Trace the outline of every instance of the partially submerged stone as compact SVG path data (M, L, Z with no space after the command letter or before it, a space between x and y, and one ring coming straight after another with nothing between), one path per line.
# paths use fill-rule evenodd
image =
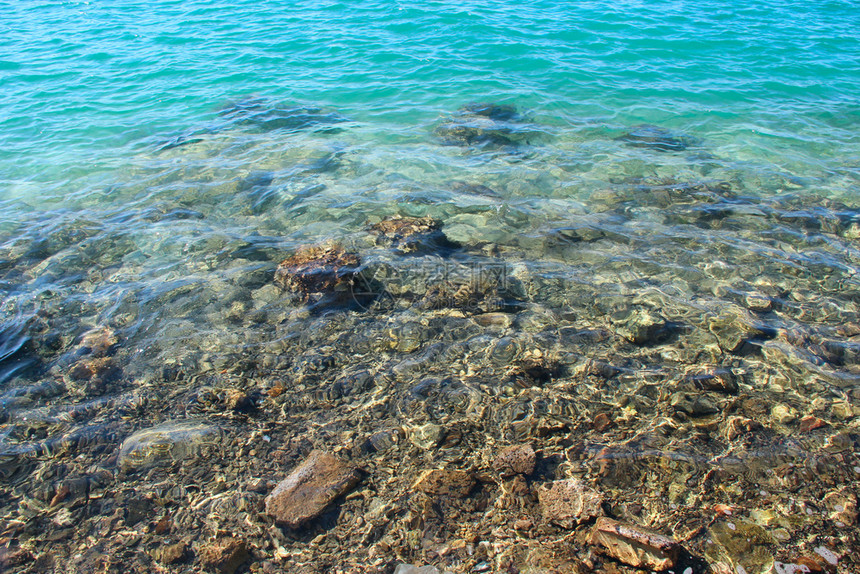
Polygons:
M475 483L471 473L458 470L432 469L424 472L414 484L414 488L429 495L438 496L448 496L454 498L464 498L469 495Z
M296 528L319 515L337 498L352 489L362 479L358 468L324 451L314 450L303 463L298 466L283 480L278 485L265 500L266 512L274 517L276 522L291 528Z
M680 545L672 539L649 529L633 524L620 522L606 517L600 517L592 529L591 543L602 548L602 552L621 562L637 568L646 568L659 571L674 567L681 549Z
M343 248L337 245L314 245L300 247L293 255L283 260L276 270L274 280L282 289L299 295L307 299L309 295L346 291L350 284L361 262L358 255L346 252Z
M510 446L504 449L497 455L492 464L494 470L499 473L502 478L519 474L528 476L534 471L536 460L536 455L534 450L531 445L527 444Z
M184 421L171 421L152 427L137 431L123 441L118 458L118 465L127 470L149 466L177 462L203 454L207 450L216 448L220 445L222 434L219 428L199 421L186 420Z
M544 519L564 527L570 527L603 514L601 506L604 496L599 492L589 487L579 479L571 478L557 481L540 486L538 490L539 502Z

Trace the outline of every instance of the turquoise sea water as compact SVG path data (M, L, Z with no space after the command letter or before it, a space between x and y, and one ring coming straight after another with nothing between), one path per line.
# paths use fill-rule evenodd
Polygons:
M438 460L404 439L389 458L426 462L396 471L406 479L441 461L479 472L485 445L531 442L544 458L532 484L579 475L604 491L615 516L688 540L688 551L705 561L764 573L767 564L835 551L845 572L856 566L857 528L840 513L857 502L857 419L860 412L860 9L852 1L650 2L472 1L451 2L69 1L0 0L0 514L12 524L9 548L38 548L44 533L79 518L83 532L103 538L96 517L113 513L111 493L86 510L49 503L64 481L87 476L90 492L120 490L125 480L144 493L163 478L122 458L135 431L191 418L205 436L223 433L228 459L266 432L259 457L226 474L226 485L281 477L265 453L302 435L313 447L357 451L393 428L438 424L462 442L442 441ZM272 284L278 263L304 246L336 243L361 258L357 275L367 289L348 303L309 305ZM766 553L713 550L713 543L676 525L711 526L705 507L737 503L739 516L767 532ZM431 217L447 238L410 254L372 227L390 216ZM441 297L432 287L477 269L507 285ZM398 539L393 521L374 530L404 560L431 563L442 555ZM227 389L240 389L256 407L248 419L221 419ZM195 505L184 526L203 536L222 527ZM174 469L185 480L205 456L184 446ZM145 570L150 538L119 558ZM254 542L256 560L285 560L269 542ZM614 422L605 435L590 423L603 413ZM624 514L643 491L642 514ZM375 383L349 387L366 371ZM467 559L444 565L466 572ZM443 527L435 538L457 538Z

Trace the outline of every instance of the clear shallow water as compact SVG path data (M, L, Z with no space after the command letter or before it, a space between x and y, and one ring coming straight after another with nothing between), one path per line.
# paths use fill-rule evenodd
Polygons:
M476 424L462 443L441 450L453 460L472 443L534 441L548 462L563 454L564 464L543 479L584 473L621 507L636 494L626 474L652 485L641 522L666 530L679 519L704 521L701 506L739 497L736 488L777 492L758 507L788 518L765 525L784 529L804 553L825 542L836 551L850 548L858 533L834 543L829 506L806 510L826 493L837 506L855 481L853 453L821 461L852 436L857 392L857 265L860 97L857 9L849 2L748 4L739 8L697 3L433 3L420 8L392 3L264 5L245 2L59 3L0 4L0 265L3 319L0 364L7 505L39 497L28 490L35 476L54 489L68 457L84 457L77 472L90 478L98 467L114 473L120 442L136 430L159 422L203 416L210 423L224 388L240 388L260 404L256 414L223 430L238 444L249 439L249 428L285 418L291 423L272 438L289 441L313 419L325 430L306 432L316 446L339 445L346 428L357 443L392 426ZM370 292L391 298L309 309L271 284L277 263L303 245L335 240L360 256ZM456 247L406 257L367 227L392 214L433 218ZM472 272L502 267L506 286L457 296L428 292L446 269L460 288ZM733 457L752 467L745 484L715 496L703 477ZM824 476L800 496L784 467L815 459ZM654 452L673 452L691 461L661 481L647 478ZM496 120L461 110L474 101L516 106L517 115ZM720 391L695 382L706 369L727 369L738 388ZM602 447L628 453L634 469L606 470ZM615 436L582 425L604 411L615 421ZM347 392L341 377L370 372L375 384ZM276 476L262 461L227 477ZM556 440L549 419L567 427L570 436ZM105 332L104 350L82 337ZM828 423L812 435L805 416ZM52 516L24 516L32 528ZM809 506L783 508L793 496ZM796 513L815 517L796 525Z

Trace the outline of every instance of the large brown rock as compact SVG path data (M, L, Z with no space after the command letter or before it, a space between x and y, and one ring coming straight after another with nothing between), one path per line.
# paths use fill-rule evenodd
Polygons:
M279 484L265 500L266 512L274 517L277 522L293 529L321 514L331 502L354 487L361 480L361 474L358 468L349 464L326 452L315 450Z
M538 490L538 496L543 516L547 521L552 522L564 527L570 527L603 514L601 506L603 497L601 493L589 487L578 479L572 478L541 485Z
M637 568L644 568L660 571L673 567L678 559L678 555L681 549L680 545L672 539L643 527L628 523L619 522L602 516L597 521L592 531L591 543L602 548L604 553L621 562Z

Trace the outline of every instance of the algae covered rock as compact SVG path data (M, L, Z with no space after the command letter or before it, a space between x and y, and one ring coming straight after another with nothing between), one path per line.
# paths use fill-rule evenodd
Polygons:
M369 227L369 231L376 236L377 244L389 246L402 253L428 253L443 252L460 247L457 243L451 242L442 231L440 223L429 217L406 217L397 215L385 218Z
M300 247L293 255L283 260L275 271L274 282L283 289L306 299L311 295L347 291L361 262L358 255L346 252L340 245L314 245Z

